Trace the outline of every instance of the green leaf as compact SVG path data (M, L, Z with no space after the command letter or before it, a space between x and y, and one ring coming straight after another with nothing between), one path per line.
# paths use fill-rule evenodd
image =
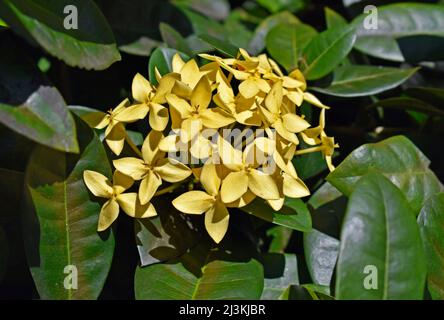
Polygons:
M356 97L376 94L395 88L404 82L414 74L418 70L417 68L403 69L388 67L383 67L360 65L348 65L339 67L335 70L332 83L327 88L322 88L314 87L313 90L329 95L345 97Z
M137 247L139 254L141 266L146 266L155 263L167 261L178 258L204 240L203 239L200 232L198 226L199 217L194 217L180 213L171 204L171 199L166 196L155 198L153 203L158 212L158 216L150 219L142 219L136 220L134 225Z
M396 39L408 36L426 35L431 36L444 36L444 7L431 4L411 3L399 3L382 6L377 9L377 28L366 28L365 18L369 23L371 18L367 14L363 14L354 19L352 23L356 28L357 40L354 47L366 54L379 58L394 61L404 61L404 58L398 45Z
M179 8L186 16L192 25L195 34L199 35L199 36L203 34L207 34L211 36L222 40L226 39L226 33L224 27L219 22L188 9L184 5L176 4Z
M411 87L407 89L406 89L405 93L409 96L413 97L414 98L422 100L435 106L438 108L444 109L444 89L440 88L424 87Z
M184 53L188 55L192 54L190 49L186 41L179 32L167 24L165 23L160 23L159 29L163 40L168 46L169 47L175 49Z
M113 63L120 60L121 58L116 46L113 34L105 18L94 2L90 0L68 0L54 1L32 0L5 0L0 5L0 14L14 31L29 39L33 39L49 53L62 60L69 65L89 69L103 70L107 68ZM64 13L64 8L69 5L74 5L77 9L78 25L68 29L64 27L65 22L71 21L68 15L72 12Z
M377 143L363 145L355 150L332 172L327 176L327 180L334 186L343 193L348 196L352 193L359 179L366 174L370 172L375 172L383 174L393 182L404 194L416 214L418 213L426 200L432 195L443 190L443 186L435 175L429 168L430 162L426 157L410 140L403 136L395 136Z
M304 249L305 259L312 279L315 284L326 286L329 287L338 255L339 249L339 241L336 239L314 229L312 231L304 234Z
M77 153L79 149L76 137L76 130L74 121L67 108L63 99L60 94L55 88L49 87L40 87L37 91L32 94L23 104L17 107L0 103L0 123L34 141L41 144L48 146L57 150Z
M346 19L338 13L332 9L328 8L330 7L325 7L324 9L327 28L330 29L341 26L346 26L348 23Z
M405 61L412 63L418 63L424 61L444 61L444 54L442 48L444 45L444 36L410 36L396 39Z
M157 300L204 300L237 299L259 299L263 289L263 267L258 261L248 257L247 252L239 249L243 246L239 244L228 249L219 248L211 250L202 244L179 258L165 263L154 264L147 267L137 268L135 275L135 291L136 299Z
M301 56L302 51L311 40L311 39L317 35L317 31L312 27L305 24L300 23L298 24L279 24L269 31L266 37L266 46L267 50L273 58L287 70L290 71L298 67L298 63Z
M225 21L224 27L225 27L227 33L227 37L230 43L237 48L248 48L250 42L253 36L253 32L248 29L241 21L234 18Z
M444 117L444 111L439 109L436 107L428 103L418 99L406 97L395 97L393 98L389 98L378 101L366 107L369 109L377 107L390 108L404 110L410 110L424 113L426 114L439 116Z
M265 49L265 40L267 35L270 30L279 24L285 23L288 24L296 24L300 23L300 20L289 12L285 11L268 17L261 22L255 30L253 37L250 42L248 49L248 53L249 52L254 55L258 54Z
M422 299L424 290L426 270L422 245L418 227L416 223L414 214L401 191L382 175L377 173L369 173L359 181L350 198L341 233L341 241L336 278L336 299Z
M161 45L161 42L151 39L147 37L142 37L137 40L131 43L126 44L119 46L119 49L124 52L129 54L141 56L145 56L145 57L150 55L152 50L157 47Z
M444 300L444 260L443 256L444 248L444 232L443 228L444 224L444 193L440 193L433 196L429 199L421 210L418 220L420 230L424 245L426 261L428 273L427 277L428 289L433 299L438 300Z
M185 6L198 12L205 16L209 17L216 20L223 20L227 17L230 12L230 6L228 0L174 0L175 3L180 5Z
M101 204L89 192L83 181L83 171L88 170L96 171L110 177L111 171L104 147L99 139L87 125L79 120L77 124L79 131L80 155L72 155L49 149L45 147L35 148L26 172L25 183L29 191L27 195L27 204L23 219L23 230L26 253L30 270L41 299L95 299L99 296L110 269L114 248L114 240L113 233L109 231L100 234L96 231ZM76 289L69 288L65 289L64 284L65 278L70 285L68 266L75 266L77 270L78 280Z
M337 199L343 195L334 187L328 182L325 182L310 198L308 202L314 209L316 209L328 203Z
M311 218L310 213L304 202L299 199L286 198L284 205L280 211L275 211L263 201L256 199L246 206L239 209L266 221L279 225L303 232L307 232L311 230Z
M260 259L263 265L264 271L264 288L261 296L261 300L280 300L289 286L299 284L297 258L295 254L285 254L270 253L266 254L263 254Z
M295 12L300 10L304 8L306 4L307 0L257 0L258 3L269 11L273 13L275 13L284 10L288 10L292 12Z
M199 36L201 40L208 44L213 48L220 52L224 55L230 57L236 57L236 56L238 52L238 48L227 42L211 36L206 34L203 34Z
M354 42L356 38L354 29L349 26L339 26L332 29L329 29L321 33L311 40L311 41L304 49L303 54L306 60L306 65L304 72L308 80L313 80L321 78L331 72L339 65L352 49Z
M322 172L328 168L326 164L325 159L321 152L313 152L309 153L295 156L292 161L300 178L304 180L314 177ZM303 142L301 142L300 147L305 149L308 145Z
M271 238L270 244L268 248L268 252L271 253L284 253L293 232L292 229L278 225L268 229L266 233L267 237Z
M159 69L160 74L163 75L168 73L172 71L172 62L173 56L177 53L179 53L183 60L189 60L189 57L185 54L178 51L174 49L168 48L164 48L160 47L155 49L151 55L149 62L149 74L150 82L154 85L158 84L155 75L155 68Z

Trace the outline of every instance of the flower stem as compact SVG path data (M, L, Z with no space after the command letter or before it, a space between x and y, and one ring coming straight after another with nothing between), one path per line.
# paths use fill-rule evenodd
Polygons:
M156 196L159 196L173 191L179 187L183 183L175 183L165 188L158 191L154 194L154 198Z
M125 140L133 151L140 157L142 158L143 157L141 152L137 147L132 141L126 132Z

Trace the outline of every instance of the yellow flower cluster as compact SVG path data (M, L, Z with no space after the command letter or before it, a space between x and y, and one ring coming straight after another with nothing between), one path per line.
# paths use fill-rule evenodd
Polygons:
M132 217L143 218L155 216L157 212L151 203L153 197L174 189L188 181L193 189L178 196L173 202L175 208L186 214L205 214L205 226L212 239L218 243L223 239L229 224L229 213L227 208L237 208L245 206L257 197L264 199L276 212L282 208L285 197L298 198L309 195L309 190L298 176L291 160L296 155L311 152L322 152L330 170L334 170L331 160L336 145L333 138L325 134L325 110L329 108L323 104L312 94L306 91L307 85L302 73L298 69L285 76L276 63L264 54L254 58L241 48L238 57L225 59L214 55L200 54L201 58L210 61L200 68L194 58L186 62L177 54L173 57L171 73L162 76L156 69L156 86L139 74L133 78L132 93L135 103L131 105L127 99L107 113L93 113L85 116L85 120L97 129L105 129L105 142L118 157L127 143L137 156L120 158L113 161L115 171L112 183L100 173L85 170L84 177L85 183L94 195L108 199L101 209L98 231L107 229L118 216L119 208ZM140 151L131 141L125 129L125 125L148 117L151 130L147 136ZM319 124L313 128L298 109L304 101L320 109ZM188 157L199 161L186 164L170 155L183 150ZM135 180L139 183L138 192L123 193L132 186ZM311 147L304 149L298 149L300 138ZM169 187L158 191L163 182L172 183ZM226 134L237 130L241 135ZM170 126L170 135L163 135Z

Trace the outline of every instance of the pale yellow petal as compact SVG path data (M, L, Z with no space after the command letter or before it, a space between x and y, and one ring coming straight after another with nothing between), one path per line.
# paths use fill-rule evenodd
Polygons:
M300 89L304 91L306 90L307 84L306 86L306 81L302 73L299 69L294 69L289 75L289 77L293 78L303 83L303 85Z
M159 176L150 170L147 176L142 179L140 184L139 191L139 199L141 204L144 205L148 203L152 198L159 187L162 183L162 180L158 177Z
M200 112L200 118L202 121L203 125L207 128L216 129L224 127L236 121L235 120L235 119L226 112L221 109L217 108L209 108L211 109L207 109Z
M163 159L153 170L165 181L173 183L181 181L185 179L191 175L192 171L184 164L174 159Z
M298 106L301 106L303 102L304 98L304 96L302 92L296 91L288 91L286 96L287 96L288 99Z
M132 94L134 99L139 102L147 102L149 93L153 90L151 85L149 81L142 76L141 74L137 73L133 79L132 84Z
M234 202L226 203L224 204L228 207L236 208L240 208L245 206L252 202L256 197L256 195L252 192L249 189L242 197L235 201Z
M181 125L180 133L181 141L185 143L186 143L190 141L200 133L202 129L202 120L198 118L188 118L183 121Z
M268 82L264 79L255 78L255 80L260 91L265 92L263 93L267 93L269 92L271 88Z
M216 165L211 163L208 163L203 166L200 176L200 181L207 192L209 194L215 196L219 193L220 186L221 184L221 180L218 175L216 167Z
M161 151L168 152L174 152L178 151L178 146L180 142L179 140L179 136L175 134L172 134L162 139L159 144L159 148Z
M282 84L280 81L274 84L270 91L267 95L265 99L265 105L270 112L274 114L278 114L281 107L283 95Z
M221 159L223 164L232 170L237 170L235 171L241 170L243 162L242 160L242 156L243 154L241 150L235 148L227 141L221 137L221 138L218 139L218 154Z
M150 202L144 205L141 204L136 193L126 193L118 196L116 199L123 211L129 216L135 218L148 218L153 217L157 215L157 213L154 207Z
M82 120L84 120L91 128L102 129L109 125L110 121L110 116L107 114L103 112L92 112L81 116Z
M166 100L167 100L171 108L175 109L182 119L185 119L190 117L193 110L192 109L189 103L185 100L181 98L174 94L167 94L166 96Z
M187 61L183 67L180 72L182 80L185 83L192 89L194 88L200 79L203 74L199 69L198 65L194 59L189 59L191 60Z
M178 73L179 73L185 64L185 63L178 53L176 53L173 57L172 62L172 66L173 72Z
M232 172L228 174L222 182L221 191L221 198L224 203L229 203L237 200L240 198L247 192L248 188L249 181L247 173L244 171L239 171L237 172Z
M125 128L122 123L117 123L110 131L106 136L105 140L110 149L112 150L114 154L118 155L122 152L124 145L126 134Z
M119 194L130 188L133 185L134 181L130 176L126 175L121 172L117 170L115 170L113 176L113 188L115 192L115 194Z
M114 118L116 120L120 122L130 123L139 120L144 119L150 110L150 108L145 104L138 104L126 108L117 114Z
M152 100L152 102L160 104L162 104L166 103L166 100L165 95L171 93L171 92L177 81L181 80L180 79L180 74L176 73L169 73L161 78L158 85L156 89L156 92Z
M115 168L124 174L129 176L135 180L140 180L146 174L148 170L144 161L141 159L130 157L124 157L126 158L117 159L113 161L113 164Z
M191 104L195 109L202 110L206 109L211 101L212 95L211 87L207 77L203 76L199 81L194 88L191 95Z
M164 138L162 132L152 130L147 136L144 141L142 147L142 154L144 162L148 164L152 164L154 161L156 157L159 152L159 148L158 147L160 143Z
M304 92L304 100L315 106L322 108L326 108L328 109L329 107L323 104L317 97L312 94L308 92Z
M181 195L172 201L173 206L178 210L184 213L193 214L201 214L205 212L213 206L215 202L215 198L213 196L209 195L205 192L201 191L190 191Z
M252 76L243 81L242 82L239 86L239 91L243 97L248 98L246 99L251 98L255 96L259 93L260 90L257 83Z
M293 133L297 133L303 131L309 127L310 127L310 125L306 120L296 114L288 113L282 116L282 118L284 127L289 131Z
M284 126L281 120L280 119L273 123L273 126L276 130L279 135L286 140L293 143L297 145L299 144L299 141L296 135L296 134L293 133L287 130Z
M91 192L93 194L98 197L106 198L110 198L113 194L113 190L109 179L105 176L99 173L94 171L86 170L83 174L84 181L86 185Z
M285 199L283 196L282 198L275 200L267 200L267 202L274 211L279 211L283 207Z
M213 147L211 143L208 139L205 139L202 135L198 135L192 142L191 149L190 147L190 152L192 156L198 159L204 159L208 158L212 155Z
M269 200L275 200L280 198L279 191L277 185L272 176L259 171L260 170L250 169L248 176L248 186L251 191L258 196L264 199Z
M285 173L283 173L283 181L284 179L283 187L283 191L286 196L293 198L299 198L307 196L311 193L310 192L308 188L301 179L297 178L293 178L293 177Z
M219 201L215 201L217 202L206 212L205 217L205 226L208 233L215 242L218 243L222 240L226 233L228 229L229 223L229 213L227 209L223 203Z
M98 224L98 231L103 231L109 228L112 224L117 218L119 213L119 206L117 202L115 200L111 199L106 202L102 207L100 212Z

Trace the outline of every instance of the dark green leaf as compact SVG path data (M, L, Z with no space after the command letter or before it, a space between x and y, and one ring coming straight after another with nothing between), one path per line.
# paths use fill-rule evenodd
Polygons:
M211 36L206 34L203 34L199 36L199 38L212 47L226 56L231 57L236 57L236 56L238 52L238 48L227 42Z
M167 45L169 47L175 49L184 53L191 56L191 52L186 41L179 32L167 24L163 23L160 23L159 29L163 40Z
M248 51L252 54L259 54L265 47L265 40L267 35L270 30L279 24L285 23L286 24L295 24L300 23L300 20L289 12L285 11L268 17L261 22L255 30L254 35L249 44Z
M444 61L444 54L442 49L444 45L444 33L443 36L412 36L404 37L397 39L397 42L405 61L413 63L418 63L422 61Z
M424 203L430 196L444 189L442 185L435 175L429 168L430 162L426 157L410 140L403 136L395 136L374 144L366 144L353 151L333 172L328 175L327 180L334 186L347 196L351 194L360 178L364 175L370 172L377 172L383 174L393 182L404 194L416 214L418 213Z
M311 230L311 218L310 213L304 202L299 199L286 198L284 205L280 211L275 211L263 201L256 199L245 207L239 208L243 211L246 212L266 221L270 222L296 230L304 232L307 232Z
M314 152L305 154L301 155L298 155L293 158L292 161L297 171L300 178L304 180L315 176L327 169L327 166L324 158L321 152Z
M261 261L264 268L264 288L261 297L262 300L278 300L282 299L285 292L289 286L299 284L297 258L295 254L285 254L270 253L261 255Z
M258 3L271 12L274 13L284 10L288 10L292 12L295 12L300 10L304 8L306 4L307 0L257 0Z
M238 48L248 48L250 42L253 36L253 32L251 31L240 21L233 18L225 21L225 28L227 33L227 37L229 41L233 45Z
M306 60L306 66L304 69L304 73L308 80L313 80L318 79L326 75L335 69L350 52L356 38L354 29L349 26L339 26L332 29L329 29L321 33L311 40L302 53Z
M66 0L54 1L32 0L5 0L0 5L0 13L13 30L24 36L28 39L32 38L48 52L72 66L77 66L83 68L100 70L108 68L111 64L121 59L115 43L113 34L107 22L93 1L89 0ZM64 28L65 20L69 21L68 13L64 13L64 8L69 5L74 5L77 9L78 24L77 28Z
M308 202L314 209L316 209L334 200L339 198L342 194L334 187L328 182L325 182L310 198Z
M444 89L440 88L424 87L410 87L412 88L408 88L405 92L408 96L422 100L431 104L439 108L444 109Z
M137 268L135 276L135 291L136 299L159 300L192 300L196 299L203 300L238 299L259 299L263 289L263 268L259 262L249 257L246 251L241 250L242 245L238 244L228 250L220 247L211 251L206 245L202 244L179 258L165 263L154 264L143 268Z
M186 16L189 20L193 28L195 34L199 35L206 34L211 36L222 40L226 39L226 33L224 27L219 22L188 9L182 5L177 5Z
M180 52L174 49L168 48L164 48L160 47L155 49L150 58L149 63L149 74L150 82L154 85L158 84L155 75L155 68L159 69L160 74L163 75L168 73L172 71L172 62L173 56L178 52L183 59L188 61L189 57L183 53Z
M423 241L428 272L427 279L428 285L428 289L433 299L440 300L444 300L444 228L444 193L440 193L431 197L426 203L422 209L418 218L418 221Z
M302 51L311 40L311 39L317 35L317 31L312 27L305 24L300 23L298 24L279 24L269 31L266 37L266 47L271 56L286 69L290 71L298 67L298 63L301 56Z
M211 51L212 50L212 46L211 46L207 43L199 38L197 35L193 34L186 38L186 41L188 46L194 55L199 53Z
M76 130L74 121L67 108L63 99L60 94L55 88L49 87L40 87L37 91L32 94L21 106L17 107L0 103L0 122L9 128L34 141L58 150L77 153L79 151L76 136L75 134Z
M136 241L141 263L141 266L146 266L154 263L168 261L179 257L202 241L202 234L196 226L199 226L195 218L194 221L190 215L185 215L177 211L171 204L171 199L163 196L154 200L154 204L158 212L158 216L151 219L144 219L136 220L135 225L135 231Z
M345 26L348 24L347 20L338 13L332 9L328 8L330 7L325 7L324 12L325 10L325 16L327 28L330 29L340 26Z
M419 35L438 36L444 36L444 7L430 4L412 3L401 3L382 6L377 9L377 16L371 16L378 21L375 28L367 28L365 21L370 22L372 17L365 13L354 19L353 24L356 28L357 40L355 44L355 48L369 55L380 58L395 61L405 61L398 44L395 40L402 37Z
M304 252L307 265L309 271L312 279L315 284L326 286L329 287L338 255L339 249L339 241L336 239L313 229L312 231L304 234Z
M382 175L377 173L370 173L359 180L350 198L341 234L341 243L336 276L336 299L422 299L424 290L426 270L422 245L418 227L416 223L414 214L401 191Z
M37 289L41 299L95 299L99 296L110 268L114 249L114 238L112 232L97 233L97 225L101 205L89 192L83 181L83 171L88 170L93 170L109 176L111 171L105 151L99 139L87 125L80 120L77 122L81 154L77 155L72 155L41 147L35 149L26 172L25 182L29 192L27 196L27 205L23 219L24 240L28 262ZM77 269L78 281L76 290L69 287L65 290L64 281L70 284L66 267L74 265Z
M174 2L178 4L183 5L213 19L220 20L224 20L228 15L230 11L230 6L228 0L174 0Z
M381 107L386 108L390 108L404 110L410 110L420 112L431 115L444 116L444 111L439 109L432 105L428 103L418 99L406 97L395 97L393 98L389 98L378 101L368 106L367 108Z
M157 47L161 45L161 42L151 39L147 37L142 37L137 40L131 43L119 46L119 49L124 52L129 54L141 56L145 56L145 57L150 55L152 50Z
M341 66L334 71L334 75L332 83L327 88L322 88L314 87L313 90L329 95L345 97L356 97L376 94L395 88L404 82L414 74L418 70L417 68L407 69L403 69L388 67L383 67L359 65L348 65L346 66Z
M266 232L267 237L271 238L270 244L268 250L269 253L284 253L293 232L292 229L286 228L288 227L279 226L275 226L269 229L268 228L267 233Z

